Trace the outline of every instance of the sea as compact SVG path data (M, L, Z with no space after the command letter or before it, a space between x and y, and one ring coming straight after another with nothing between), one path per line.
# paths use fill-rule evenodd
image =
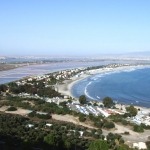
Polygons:
M82 80L73 85L71 92L74 97L78 97L81 95L86 95L86 96L89 100L93 100L102 101L106 96L110 97L117 103L133 105L141 106L150 108L150 67L148 66L146 67L135 68L125 69L127 70L113 71L108 73L104 73L93 75Z
M116 102L126 104L131 104L143 106L148 107L150 107L150 67L144 67L140 68L135 68L124 70L119 71L115 71L99 74L93 75L81 81L80 81L73 86L71 90L73 96L75 97L79 97L79 96L84 94L86 95L88 99L93 100L101 101L104 97L108 96L113 98ZM0 84L3 84L22 79L23 78L29 76L41 75L57 71L68 69L94 66L105 65L115 63L117 62L115 61L99 61L95 62L69 62L45 64L39 65L35 65L27 66L10 70L4 71L0 71ZM126 61L120 61L116 63L118 63L124 64L128 63L132 64L136 64L138 62Z

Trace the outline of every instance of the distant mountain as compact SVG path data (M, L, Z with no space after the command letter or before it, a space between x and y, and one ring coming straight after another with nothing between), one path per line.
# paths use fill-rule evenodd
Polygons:
M139 52L133 52L126 54L129 55L137 55L140 56L138 55L145 56L150 56L150 51L146 51L142 52L143 51Z

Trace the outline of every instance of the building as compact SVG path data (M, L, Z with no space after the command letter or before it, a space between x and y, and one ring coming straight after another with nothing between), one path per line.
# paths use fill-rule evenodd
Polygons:
M133 143L133 148L138 148L140 150L146 150L147 148L146 144L144 142L140 142L138 143Z

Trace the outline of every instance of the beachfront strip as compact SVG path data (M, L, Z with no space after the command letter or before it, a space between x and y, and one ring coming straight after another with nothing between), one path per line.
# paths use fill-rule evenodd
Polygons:
M93 74L112 71L114 69L119 69L123 67L130 67L129 63L125 65L117 64L111 64L113 65L101 66L97 67L85 68L73 69L56 72L50 74L37 76L28 77L13 83L8 84L5 91L1 91L1 95L3 96L7 96L8 95L14 97L38 99L50 103L54 103L58 105L59 107L63 107L60 105L62 102L66 102L66 105L69 109L78 113L78 112L85 115L103 116L104 118L108 118L109 116L119 114L119 115L123 115L127 113L126 107L125 105L117 104L113 107L108 108L104 106L102 102L94 101L89 101L85 104L81 104L79 100L79 99L72 97L71 93L69 91L66 95L66 89L68 85L65 85L66 81L72 82L72 79L75 78L75 80L81 79L90 75ZM137 107L139 109L137 114L138 115L134 116L127 117L127 121L133 122L139 125L142 123L149 127L150 123L150 112L148 109ZM62 92L62 95L57 95L60 93L56 93L55 96L46 93L48 92L39 91L43 88L53 90L58 92ZM12 91L11 86L18 87L20 87L17 91L13 89ZM132 146L137 147L139 147L139 150L141 145L139 146L135 144ZM63 90L59 87L63 85L65 86ZM45 112L36 112L41 114L45 114ZM40 89L36 90L37 86Z
M43 83L45 87L50 87L59 92L62 92L63 96L62 98L60 97L55 97L51 98L47 97L40 97L38 94L20 93L17 95L12 94L12 96L35 98L39 99L44 100L47 102L53 102L59 105L59 103L66 101L72 97L70 91L67 91L68 96L63 93L67 94L63 90L59 88L66 80L75 80L73 79L74 77L77 82L79 78L80 79L81 79L93 74L108 72L113 71L114 69L118 70L123 69L128 69L125 67L129 67L129 68L133 67L132 65L128 64L109 64L111 65L93 67L85 68L72 69L60 71L52 73L45 75L34 76L23 79L19 81L15 81L18 86L22 85L26 85L28 84L32 86L36 83L37 84ZM68 104L69 109L71 109L84 114L88 116L91 112L93 115L102 115L105 117L107 117L112 114L122 114L126 113L126 109L122 109L125 107L117 105L115 106L119 106L116 110L114 109L108 109L100 107L84 106L80 106L78 99L76 99L71 103L73 104ZM141 108L141 109L135 117L132 117L128 118L128 120L139 125L142 123L146 125L150 125L150 111ZM100 106L102 106L102 102L95 101ZM135 66L138 67L142 65L140 65ZM67 86L69 85L65 85L63 86ZM69 90L71 89L66 89Z
M109 117L111 115L118 114L122 115L128 112L126 111L125 107L126 107L125 105L117 104L116 103L115 108L106 108L104 107L102 102L94 101L89 101L89 103L84 105L81 105L77 98L71 101L73 102L69 103L68 104L68 100L70 100L70 96L66 96L66 94L63 98L59 97L47 98L49 97L41 97L36 94L37 95L31 95L27 93L21 93L17 95L13 94L11 95L14 97L30 98L39 99L40 99L50 103L55 103L58 105L63 102L67 102L66 105L67 105L69 109L74 111L79 112L85 115L93 114L93 115L97 116L101 115L105 117ZM133 117L128 117L127 120L128 121L132 122L138 125L139 125L142 123L146 125L146 126L150 126L150 112L148 109L136 106L137 108L138 110L139 108L137 115ZM96 104L98 106L93 106Z
M60 85L64 84L65 80L71 80L72 82L72 78L75 78L76 82L79 78L83 79L82 78L89 76L88 75L106 72L109 72L115 69L119 70L128 67L132 67L132 65L128 64L109 64L111 65L93 67L83 68L73 69L60 71L44 75L34 76L25 78L15 82L18 86L25 85L29 85L34 86L34 84L39 84L42 82L43 85L44 83L44 87L50 87L59 92L63 92L62 93L64 96L62 98L60 97L55 97L51 98L44 96L45 97L41 97L37 94L25 93L23 92L16 95L14 94L11 95L14 96L25 97L34 98L44 100L47 102L53 102L59 105L60 102L67 101L71 98L72 95L71 95L70 91L67 92L68 96L63 94L66 93L64 90L60 89L59 88ZM117 109L116 110L112 109L107 109L99 107L85 106L80 106L79 102L76 98L72 103L73 104L68 104L68 107L71 109L84 114L87 115L89 115L91 113L97 116L98 115L102 115L106 117L107 117L112 114L123 114L127 111L124 109L123 111L122 107L123 108L122 106L121 109ZM136 116L129 119L131 121L137 124L139 124L143 123L146 125L150 125L150 111L140 110ZM99 106L102 105L102 102L96 102ZM9 92L9 91L10 90L6 91ZM5 93L6 92L2 93L5 94ZM64 85L67 86L69 85Z

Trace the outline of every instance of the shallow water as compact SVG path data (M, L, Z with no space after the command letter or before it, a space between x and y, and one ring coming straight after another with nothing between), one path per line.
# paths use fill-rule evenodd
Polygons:
M17 80L18 80L24 77L35 75L41 75L49 73L56 71L68 69L83 67L89 67L93 66L106 65L112 63L130 63L131 62L126 61L114 61L106 60L104 61L96 61L92 62L88 61L82 62L79 61L75 62L64 62L45 64L35 65L27 66L10 70L4 71L0 71L0 84L2 84ZM136 62L131 61L132 64Z

